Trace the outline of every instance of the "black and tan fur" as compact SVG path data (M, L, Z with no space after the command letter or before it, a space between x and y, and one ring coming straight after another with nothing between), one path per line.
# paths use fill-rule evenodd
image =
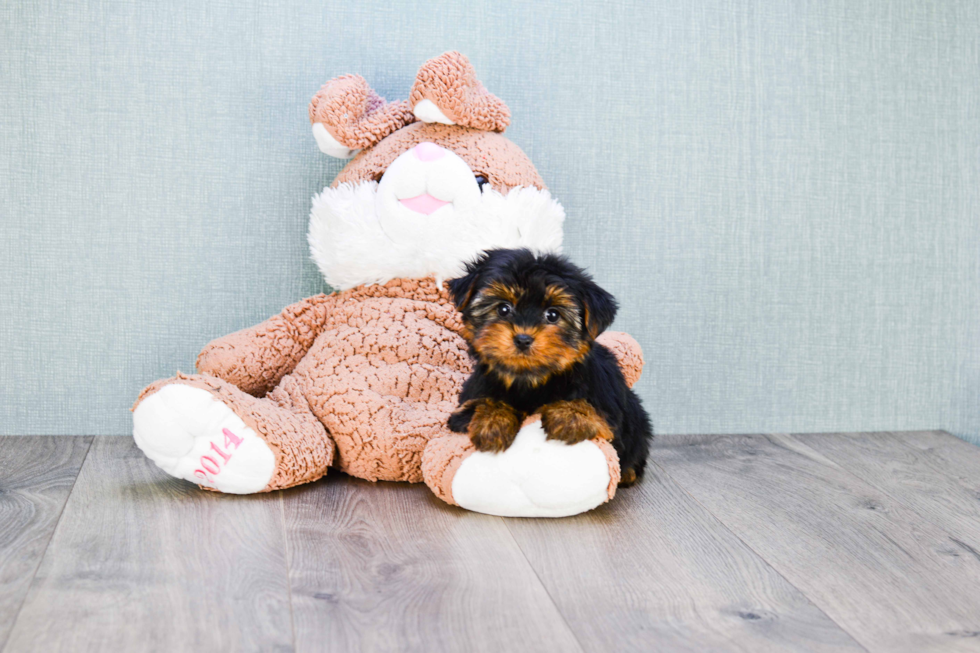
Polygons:
M453 301L463 315L464 333L477 364L464 385L458 410L448 419L451 430L468 433L478 451L505 451L512 443L525 417L540 412L547 437L572 444L596 437L610 440L619 455L623 486L631 484L643 476L652 432L649 419L638 398L627 385L614 354L594 340L612 323L618 307L614 298L564 257L548 254L539 256L527 250L490 250L468 266L464 276L448 282Z

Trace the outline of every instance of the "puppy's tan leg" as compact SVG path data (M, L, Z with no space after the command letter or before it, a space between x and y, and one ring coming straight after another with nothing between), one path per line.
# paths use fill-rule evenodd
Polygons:
M468 429L469 437L478 451L501 452L505 450L512 444L521 425L522 417L509 404L491 399L481 399L476 401L475 409Z
M549 440L558 440L573 444L595 438L611 441L614 435L607 422L597 412L591 404L584 400L574 400L572 401L559 401L545 406L541 409L542 425Z

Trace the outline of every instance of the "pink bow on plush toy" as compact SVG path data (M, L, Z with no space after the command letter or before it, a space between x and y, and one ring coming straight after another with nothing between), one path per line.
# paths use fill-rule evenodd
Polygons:
M609 442L593 440L571 446L547 440L535 416L526 421L512 446L502 454L476 452L466 436L451 433L445 425L471 367L458 316L443 284L484 249L526 247L540 252L561 250L563 213L526 155L502 134L511 119L507 106L483 87L466 57L450 51L425 63L418 73L408 101L385 102L357 75L345 75L325 84L309 104L316 144L328 155L352 159L328 188L314 198L308 237L312 255L328 283L341 292L301 300L265 322L208 343L198 358L198 374L157 381L144 390L134 406L134 439L147 456L168 473L217 491L243 494L287 488L323 477L331 466L363 479L425 482L443 501L476 511L507 516L566 516L591 509L613 497L619 477L619 463ZM606 332L599 340L615 352L630 385L638 379L643 363L639 345L627 334Z

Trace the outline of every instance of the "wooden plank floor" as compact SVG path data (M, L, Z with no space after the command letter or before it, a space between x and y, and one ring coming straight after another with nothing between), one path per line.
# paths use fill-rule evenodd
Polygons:
M645 482L620 493L613 503L574 518L554 520L505 519L470 513L441 503L421 485L365 482L335 474L315 484L264 495L241 497L212 494L166 476L145 459L129 438L0 438L0 651L30 651L789 651L980 651L980 449L944 433L934 432L664 437L658 438Z

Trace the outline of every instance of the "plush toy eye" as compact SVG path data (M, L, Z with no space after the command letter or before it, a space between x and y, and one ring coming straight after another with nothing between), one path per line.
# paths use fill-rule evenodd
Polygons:
M475 179L479 187L482 193L485 185L489 183L488 179L482 175L475 175Z
M501 303L496 310L498 316L502 318L506 318L510 315L512 311L512 307L507 303Z
M550 308L545 311L545 317L546 321L552 324L557 323L559 319L560 315L559 311L553 308Z

